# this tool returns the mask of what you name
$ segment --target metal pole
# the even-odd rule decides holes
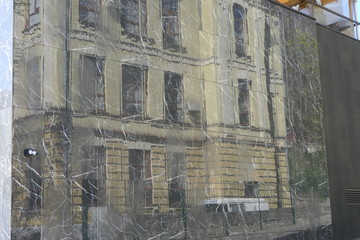
[[[325,10],[333,14],[349,21],[352,22],[356,25],[360,25],[360,22],[357,21],[353,19],[347,17],[332,10],[316,3],[309,0],[303,0],[306,1],[308,3]]]
[[[353,13],[354,19],[356,22],[358,17],[357,14],[357,6],[358,0],[354,0],[352,1],[353,7]],[[355,28],[356,39],[359,39],[358,25],[356,25]]]
[[[261,210],[261,206],[259,196],[259,194],[257,194],[258,204],[258,210],[259,216],[260,230],[263,230],[262,221]]]

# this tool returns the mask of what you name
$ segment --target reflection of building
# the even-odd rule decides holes
[[[307,8],[300,10],[304,13],[314,17],[318,23],[329,27],[337,31],[352,37],[359,39],[358,32],[358,18],[357,14],[358,10],[358,0],[330,0],[328,1],[322,1],[322,5],[314,4],[316,5],[309,4],[305,7]]]
[[[282,31],[278,16],[271,13],[268,2],[231,0],[219,2],[214,0],[140,0],[102,1],[98,0],[50,1],[24,0],[15,2],[15,28],[18,38],[15,42],[15,52],[23,55],[15,65],[14,88],[14,119],[12,232],[15,239],[25,235],[35,239],[55,239],[64,237],[90,239],[132,237],[146,238],[166,231],[165,238],[179,233],[187,224],[184,215],[197,211],[200,202],[211,199],[226,198],[262,198],[271,209],[291,207],[285,149],[285,127]],[[29,147],[39,151],[38,156],[24,157],[23,151]]]

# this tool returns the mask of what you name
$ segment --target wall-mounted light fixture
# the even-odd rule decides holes
[[[36,150],[30,149],[25,149],[24,151],[24,155],[25,157],[29,157],[38,155],[38,152]]]

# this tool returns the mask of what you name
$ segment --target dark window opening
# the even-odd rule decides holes
[[[185,206],[186,196],[186,188],[185,184],[186,184],[185,161],[185,157],[183,153],[172,153],[167,155],[167,160],[168,166],[167,166],[169,186],[169,207],[177,208]]]
[[[228,205],[226,204],[206,204],[206,208],[207,212],[229,212],[228,209]]]
[[[105,150],[105,146],[96,147],[95,155],[94,157],[90,155],[88,157],[89,162],[87,162],[89,169],[86,171],[91,172],[88,179],[83,179],[82,184],[83,189],[83,193],[82,197],[84,206],[88,207],[92,206],[93,207],[105,205],[106,195],[106,167]],[[95,159],[95,164],[93,164],[91,159]]]
[[[83,109],[85,113],[104,112],[105,110],[105,83],[103,74],[104,68],[104,60],[100,58],[89,56],[82,56],[81,59],[80,69],[81,73],[80,88],[80,95]]]
[[[143,115],[146,97],[146,90],[147,70],[137,66],[128,65],[124,64],[122,67],[122,114],[125,116],[141,116]]]
[[[30,176],[30,202],[29,206],[30,210],[39,210],[41,207],[41,202],[42,196],[41,198],[42,188],[42,180],[41,176],[38,175],[38,173],[32,171],[31,169]]]
[[[80,24],[81,24],[87,27],[95,27],[98,21],[98,16],[99,0],[79,0],[79,18]]]
[[[249,88],[249,82],[245,79],[239,79],[238,82],[238,89],[239,93],[238,97],[239,115],[240,125],[243,126],[249,126],[250,122],[250,110]]]
[[[130,36],[138,36],[147,37],[147,9],[146,0],[121,0],[121,25],[124,30],[124,33],[128,34]]]
[[[163,39],[163,47],[166,49],[170,49],[175,51],[179,51],[180,49],[180,36],[179,13],[179,1],[177,0],[162,0],[162,17]]]
[[[30,109],[38,110],[41,109],[42,91],[41,65],[41,58],[39,57],[34,57],[36,58],[28,59],[26,62],[26,68],[28,84],[28,104]]]
[[[9,239],[16,240],[20,240],[18,239],[25,240],[42,240],[42,233],[41,235],[42,230],[41,226],[28,226],[22,231],[12,229],[11,238]]]
[[[165,117],[170,123],[174,123],[177,124],[182,122],[183,120],[183,102],[182,79],[181,75],[169,72],[165,72],[165,77],[164,75],[165,81]]]
[[[130,201],[132,204],[133,209],[136,209],[137,207],[151,205],[153,204],[153,192],[152,177],[151,166],[150,151],[146,150],[130,149],[129,152],[129,179],[130,197],[131,197]]]
[[[98,183],[97,179],[83,179],[82,184],[82,197],[83,205],[88,207],[92,206],[93,207],[98,206],[100,202],[99,191]]]
[[[247,27],[246,16],[247,12],[245,8],[240,5],[234,3],[233,8],[234,27],[235,43],[235,52],[237,57],[245,57],[246,55],[246,41]]]
[[[26,22],[26,28],[30,28],[39,24],[40,22],[40,0],[29,0],[28,3],[28,18]]]
[[[245,182],[245,186],[244,197],[249,198],[255,198],[259,197],[259,182],[255,181],[248,181],[250,182]]]
[[[29,160],[29,168],[28,172],[29,186],[29,210],[34,211],[40,210],[42,206],[42,186],[41,165],[41,161],[40,159],[35,157],[31,157]]]

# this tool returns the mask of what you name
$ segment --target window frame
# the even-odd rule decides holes
[[[127,35],[130,37],[139,38],[143,38],[147,41],[148,33],[147,29],[148,21],[147,0],[119,0],[119,4],[120,4],[119,8],[120,14],[119,13],[120,19],[120,23],[123,30],[121,33],[123,35]],[[130,5],[132,6],[136,4],[138,8],[133,10],[131,9],[128,11],[133,14],[127,19],[126,16],[128,16],[126,9],[124,5],[128,6]],[[129,31],[128,25],[133,25],[132,30],[134,31]],[[135,16],[136,21],[130,21],[132,16],[133,17]]]
[[[168,71],[164,71],[164,109],[165,115],[164,113],[165,120],[169,122],[171,124],[180,124],[184,122],[184,94],[183,77],[181,74]],[[172,115],[169,106],[169,102],[173,103],[171,102],[178,103],[178,98],[182,99],[181,100],[180,105],[172,106],[171,106],[171,110],[175,110],[175,116],[170,116]],[[176,87],[172,88],[168,88],[169,84],[172,80],[176,81],[176,84],[175,82]],[[169,91],[174,92],[176,93],[174,94],[169,94]],[[177,116],[179,111],[181,112],[181,116]],[[170,95],[171,99],[167,99]],[[170,105],[175,105],[176,104],[172,104]]]
[[[34,211],[39,210],[41,209],[42,205],[42,178],[35,170],[31,169],[29,175],[29,185],[30,183],[29,192],[29,209]]]
[[[27,60],[25,65],[27,74],[27,79],[28,83],[27,90],[28,105],[30,109],[30,110],[34,111],[38,110],[42,108],[43,93],[43,89],[42,70],[43,60],[40,55],[35,57]]]
[[[43,205],[42,206],[43,194],[43,183],[42,172],[41,161],[38,157],[34,157],[34,156],[29,158],[27,173],[26,173],[28,180],[28,187],[29,191],[28,192],[28,207],[27,205],[29,211],[32,212],[40,211]]]
[[[40,16],[40,10],[41,0],[28,0],[27,3],[27,14],[28,16],[26,20],[26,24],[25,28],[28,29],[30,29],[40,24],[41,21]],[[32,19],[36,18],[37,15],[38,17],[38,21],[34,23],[32,23]],[[32,6],[33,5],[35,6]]]
[[[95,29],[98,24],[99,16],[99,10],[101,2],[101,0],[79,0],[78,3],[79,4],[78,6],[79,22],[82,27],[88,27],[93,28]],[[94,20],[92,21],[88,21],[90,15],[93,14]],[[81,12],[83,10],[87,13],[86,15],[82,15]],[[88,3],[88,5],[85,4]]]
[[[84,73],[84,65],[85,67],[84,60],[85,58],[90,59],[94,61],[96,72],[94,79],[96,80],[94,84],[94,90],[93,94],[94,100],[94,104],[93,102],[94,107],[90,109],[90,113],[105,113],[106,111],[106,88],[105,73],[104,75],[105,69],[105,59],[106,58],[97,56],[89,55],[80,55],[80,70],[81,68],[80,77],[80,86],[81,88],[81,84],[89,80],[85,80],[83,75]],[[101,89],[99,92],[99,88]],[[81,97],[85,97],[87,96],[83,96]]]
[[[106,204],[106,149],[104,145],[95,147],[96,174],[92,176],[82,180],[82,198],[83,204],[87,204],[86,207],[95,207],[107,205]],[[87,200],[89,202],[83,202]]]
[[[143,149],[128,149],[129,153],[128,152],[129,160],[129,184],[138,184],[138,187],[143,186],[141,190],[143,195],[142,204],[145,208],[147,206],[151,206],[154,204],[153,197],[153,191],[152,170],[151,151]],[[134,161],[140,159],[136,159],[138,154],[143,155],[139,163]],[[133,177],[138,174],[137,178],[133,180]],[[132,206],[135,207],[137,206]]]
[[[178,52],[181,50],[181,35],[180,12],[180,2],[179,0],[161,0],[161,12],[163,39],[163,48],[171,51]],[[170,6],[163,4],[167,1],[168,1]],[[173,11],[171,11],[171,8],[173,8]],[[170,39],[172,39],[171,41],[170,43]]]
[[[250,81],[246,79],[238,79],[237,89],[238,93],[238,97],[237,101],[238,105],[239,121],[240,126],[245,127],[250,127],[251,123],[251,105],[250,107],[251,102],[250,99],[251,81]],[[242,108],[246,108],[245,110]],[[242,86],[246,85],[245,86],[245,87]]]
[[[247,198],[259,198],[259,196],[260,186],[258,181],[246,181],[248,182],[244,182],[244,197]]]
[[[148,76],[148,67],[144,66],[136,65],[125,63],[121,65],[122,67],[121,93],[121,116],[126,117],[140,117],[144,118],[147,116],[146,111],[147,92]],[[127,86],[128,85],[134,85],[133,89],[135,89],[136,85],[140,85],[141,89],[141,101],[137,101],[136,98],[136,91],[133,91],[132,96],[132,102],[127,99],[124,99],[124,95],[128,96],[128,93],[125,92],[125,86]],[[128,68],[133,70],[136,69],[140,71],[140,81],[128,79],[125,76],[125,68]],[[125,105],[134,105],[136,110],[136,105],[141,103],[141,112],[136,111],[135,113],[124,111],[130,107],[125,107]],[[135,72],[130,70],[129,73],[133,72]]]
[[[187,197],[186,190],[186,158],[185,153],[181,152],[172,152],[166,154],[166,164],[168,187],[168,199],[170,208],[180,208],[186,206],[186,195]]]
[[[235,54],[237,58],[247,57],[247,47],[246,47],[248,40],[248,28],[247,23],[248,25],[247,16],[247,9],[241,5],[234,2],[233,7],[233,28],[234,32],[235,50]]]

